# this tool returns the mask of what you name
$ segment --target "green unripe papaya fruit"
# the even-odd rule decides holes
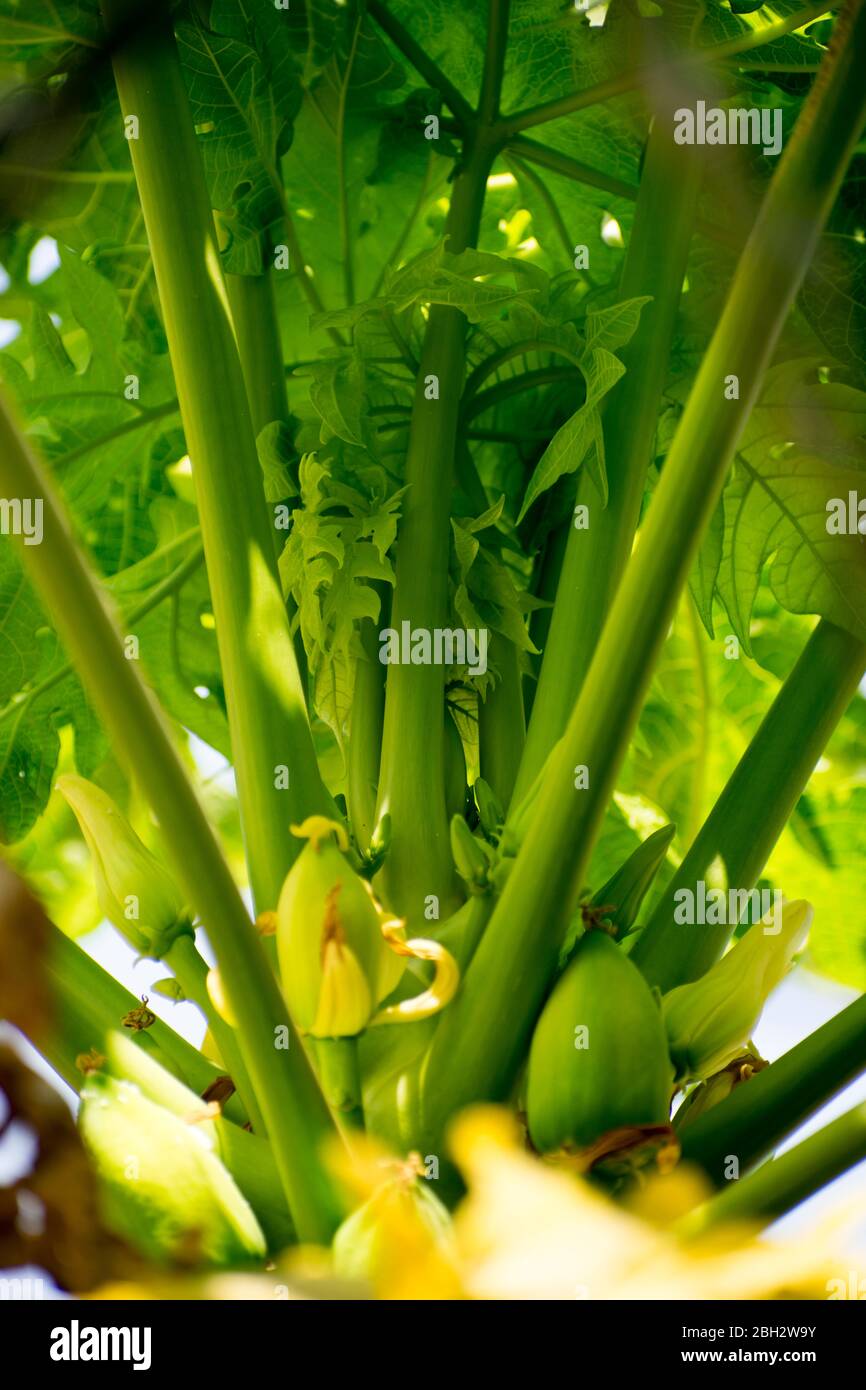
[[[217,1266],[245,1264],[265,1257],[265,1239],[250,1206],[214,1152],[210,1134],[195,1123],[189,1123],[144,1096],[138,1086],[102,1073],[90,1075],[81,1093],[79,1121],[82,1136],[100,1174],[107,1222],[145,1255],[161,1264],[192,1255],[197,1262]]]
[[[553,991],[536,1026],[530,1051],[527,1092],[528,1133],[537,1149],[545,1153],[567,1144],[585,1147],[613,1128],[664,1123],[668,1118],[673,1076],[660,1006],[637,968],[605,932],[592,929],[582,938],[568,966]]]

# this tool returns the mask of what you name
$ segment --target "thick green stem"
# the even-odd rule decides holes
[[[526,729],[523,702],[522,679],[519,654],[515,645],[501,634],[493,634],[489,655],[498,672],[496,684],[479,703],[479,751],[481,775],[489,783],[504,808],[510,803],[523,750]]]
[[[361,1080],[358,1055],[357,1038],[335,1038],[315,1040],[315,1054],[323,1091],[339,1125],[346,1130],[364,1129],[364,1122]]]
[[[627,562],[637,527],[680,297],[691,239],[700,174],[699,150],[673,144],[671,110],[659,110],[649,139],[632,232],[619,293],[622,300],[649,295],[636,335],[619,353],[627,372],[610,397],[603,420],[609,496],[605,507],[588,475],[580,477],[576,501],[588,507],[588,528],[571,527],[527,734],[526,745],[515,790],[515,805],[526,795],[555,742],[561,737],[595,650],[601,629]]]
[[[228,1125],[220,1118],[215,1121],[218,1135],[219,1156],[252,1207],[268,1242],[269,1251],[274,1254],[297,1241],[297,1233],[286,1206],[270,1144],[262,1138],[236,1126]]]
[[[254,435],[256,440],[266,425],[276,422],[288,424],[290,417],[286,387],[286,371],[277,315],[272,272],[267,268],[260,276],[226,275],[226,284]],[[303,693],[306,699],[308,675],[306,655],[299,630],[292,640]],[[286,534],[270,527],[277,560]],[[292,620],[296,609],[290,595],[286,606]]]
[[[288,422],[289,416],[283,353],[277,318],[272,273],[266,269],[262,275],[226,275],[226,284],[254,435],[258,435],[266,425],[275,421]]]
[[[31,1040],[63,1078],[76,1089],[81,1085],[82,1074],[76,1065],[76,1058],[92,1050],[103,1051],[107,1033],[121,1029],[124,1018],[140,1008],[141,1001],[124,988],[87,953],[52,923],[51,932],[44,960],[51,986],[55,1014],[48,1036],[32,1036]],[[175,1032],[169,1025],[157,1018],[147,1029],[131,1030],[130,1037],[195,1092],[202,1094],[222,1075],[219,1069]],[[224,1106],[225,1115],[238,1123],[244,1124],[248,1117],[238,1097],[232,1097]]]
[[[820,621],[656,907],[630,956],[650,981],[664,991],[701,976],[722,953],[731,933],[732,925],[679,925],[674,918],[677,891],[694,890],[716,857],[724,862],[729,887],[753,889],[836,725],[855,694],[866,667],[866,645],[824,619]]]
[[[486,51],[477,114],[478,121],[482,129],[490,129],[500,115],[500,99],[507,47],[510,9],[510,0],[488,0],[488,17]]]
[[[207,988],[208,964],[199,953],[194,941],[188,936],[181,936],[176,940],[167,954],[166,960],[186,997],[198,1006],[204,1015],[221,1058],[236,1087],[252,1124],[259,1134],[265,1135],[264,1123],[234,1031],[222,1018],[213,1005]]]
[[[463,386],[466,320],[459,310],[435,305],[430,310],[416,387],[406,462],[407,493],[398,538],[395,587],[391,624],[400,633],[403,621],[428,632],[447,627],[451,497],[460,399]],[[439,897],[442,915],[456,903],[445,800],[443,736],[444,667],[393,664],[387,673],[378,814],[391,813],[393,836],[385,873],[389,904],[403,915],[418,921],[431,894]],[[475,242],[492,151],[476,144],[455,181],[447,227],[448,248],[455,254]],[[426,387],[432,376],[438,380],[438,398],[428,400]]]
[[[866,1157],[866,1104],[859,1104],[779,1157],[766,1163],[741,1181],[729,1182],[725,1190],[679,1223],[681,1234],[698,1235],[721,1225],[742,1221],[763,1227],[792,1209]]]
[[[726,1168],[729,1155],[738,1158],[740,1172],[760,1162],[788,1135],[866,1068],[866,995],[857,1000],[769,1066],[732,1091],[729,1097],[682,1128],[683,1159],[701,1165],[716,1186],[723,1187],[727,1178]]]
[[[129,142],[158,287],[187,444],[193,468],[225,689],[241,814],[254,899],[259,910],[275,908],[284,877],[298,851],[298,841],[288,833],[288,825],[315,811],[327,814],[331,806],[318,771],[286,613],[277,576],[275,546],[215,236],[214,224],[174,39],[168,24],[153,24],[153,34],[117,49],[113,62],[122,111],[138,119],[138,138]],[[106,0],[103,7],[109,26],[128,15],[127,0]]]
[[[537,691],[538,675],[548,641],[554,605],[573,519],[570,515],[566,520],[555,527],[546,537],[543,550],[536,563],[536,573],[532,590],[535,596],[544,601],[545,606],[536,609],[530,616],[529,629],[531,640],[542,656],[534,658],[534,675],[524,680],[524,708],[528,724]]]
[[[331,1118],[230,872],[187,777],[159,709],[132,662],[126,659],[122,642],[91,569],[72,537],[53,487],[0,396],[0,490],[7,496],[43,499],[43,543],[22,549],[28,570],[117,752],[142,790],[157,819],[169,861],[192,909],[207,923],[229,1004],[236,1018],[241,1049],[271,1138],[274,1155],[299,1234],[306,1240],[328,1239],[339,1217],[339,1200],[320,1162],[320,1146],[333,1131]]]
[[[385,669],[379,659],[378,624],[366,618],[360,625],[360,642],[364,656],[357,663],[351,710],[347,759],[347,798],[350,824],[356,844],[363,851],[369,846],[376,823],[376,803],[385,698]],[[386,600],[382,585],[380,596],[383,605],[380,618],[387,613]]]
[[[684,828],[683,843],[690,844],[700,828],[705,805],[707,770],[710,750],[713,700],[709,675],[704,631],[696,607],[689,597],[684,598],[691,649],[699,714],[695,739],[695,747],[690,778],[691,790],[689,798],[688,823]]]
[[[458,309],[434,305],[430,310],[419,367],[409,434],[405,476],[408,488],[398,537],[395,590],[391,624],[399,633],[403,622],[428,632],[447,627],[451,504],[460,404],[465,372],[465,318]],[[378,812],[391,814],[393,838],[383,877],[390,906],[411,920],[422,918],[427,899],[436,896],[443,916],[458,903],[450,851],[444,777],[444,667],[393,664],[387,674]],[[496,152],[481,123],[467,136],[463,162],[454,182],[446,229],[448,251],[457,254],[476,243],[488,176]],[[496,108],[501,79],[508,6],[491,0],[491,17],[481,103],[487,119]],[[437,389],[433,399],[430,390],[434,378]]]
[[[729,297],[686,407],[637,548],[627,568],[565,734],[551,754],[529,831],[457,999],[450,1005],[437,1029],[426,1072],[427,1122],[435,1137],[452,1108],[482,1097],[501,1098],[508,1093],[557,960],[560,943],[664,639],[741,432],[861,130],[866,109],[862,70],[866,45],[866,15],[859,0],[841,16],[828,57],[805,104],[737,270]],[[739,380],[739,398],[730,401],[724,385],[732,374]]]

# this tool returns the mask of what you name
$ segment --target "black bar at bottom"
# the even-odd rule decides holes
[[[169,1301],[0,1300],[0,1364],[4,1386],[19,1386],[33,1373],[62,1381],[81,1374],[93,1381],[105,1370],[111,1375],[194,1375],[198,1385],[212,1372],[223,1385],[234,1373],[308,1375],[311,1356],[334,1380],[345,1356],[347,1370],[356,1373],[365,1346],[380,1374],[395,1374],[405,1356],[415,1358],[434,1335],[441,1353],[450,1344],[441,1340],[453,1314],[457,1319],[452,1354],[466,1366],[465,1317],[490,1317],[489,1304],[428,1305],[425,1312],[366,1302],[361,1306],[285,1296],[266,1301]],[[574,1365],[626,1372],[664,1374],[674,1368],[701,1375],[706,1367],[760,1366],[772,1373],[807,1366],[823,1375],[859,1363],[865,1328],[861,1310],[840,1305],[865,1301],[866,1287],[822,1301],[737,1302],[573,1302],[553,1311]],[[515,1350],[513,1318],[500,1345],[503,1361]],[[497,1340],[488,1336],[475,1355],[495,1359]],[[533,1340],[532,1324],[524,1324],[521,1339],[528,1352]]]

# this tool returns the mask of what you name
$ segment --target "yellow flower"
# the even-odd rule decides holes
[[[277,944],[283,988],[289,1008],[299,1028],[317,1038],[357,1035],[365,1028],[376,1002],[372,994],[384,948],[375,907],[366,886],[340,851],[349,846],[341,825],[316,816],[291,830],[308,840],[285,880],[278,905]]]
[[[703,1239],[687,1240],[612,1202],[580,1178],[571,1177],[534,1158],[523,1148],[515,1121],[504,1111],[482,1106],[463,1113],[452,1127],[451,1146],[470,1192],[455,1214],[454,1229],[459,1273],[466,1296],[483,1299],[754,1299],[778,1296],[825,1297],[832,1252],[818,1239],[776,1244],[756,1239],[746,1228],[725,1229]],[[679,1186],[691,1204],[700,1193],[689,1170],[681,1169],[659,1180],[658,1207],[678,1209],[670,1194]]]
[[[284,1297],[337,1298],[355,1298],[369,1292],[383,1300],[747,1300],[785,1298],[825,1298],[840,1282],[840,1256],[833,1246],[850,1226],[850,1210],[795,1240],[770,1241],[743,1225],[716,1228],[699,1235],[700,1222],[688,1217],[709,1194],[701,1173],[684,1166],[639,1188],[630,1206],[617,1205],[583,1179],[529,1153],[514,1117],[503,1108],[477,1107],[463,1112],[452,1125],[450,1146],[469,1190],[450,1220],[436,1200],[437,1181],[420,1175],[430,1161],[413,1154],[401,1160],[367,1135],[352,1140],[351,1152],[335,1143],[328,1164],[353,1195],[357,1210],[344,1224],[331,1258],[319,1248],[296,1248],[284,1255],[270,1277],[232,1275],[233,1293],[221,1293],[216,1282],[197,1280],[195,1297]],[[156,1297],[188,1297],[181,1287],[157,1292]]]
[[[285,880],[277,909],[277,943],[283,991],[290,1011],[299,1029],[319,1039],[356,1036],[369,1026],[393,1022],[414,1021],[440,1009],[450,1000],[457,986],[457,968],[450,954],[436,943],[420,939],[406,940],[402,923],[387,916],[377,904],[368,884],[353,870],[343,851],[349,848],[344,829],[338,823],[316,815],[291,830],[308,841]],[[435,961],[437,969],[431,986],[420,995],[377,1010],[377,1006],[394,991],[404,974],[406,957]]]

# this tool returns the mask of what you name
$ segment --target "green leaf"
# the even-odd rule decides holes
[[[605,349],[612,352],[628,343],[636,331],[640,320],[641,311],[645,304],[651,302],[651,296],[642,296],[619,302],[607,308],[599,310],[589,309],[586,316],[585,336],[587,349]]]
[[[149,357],[137,342],[124,342],[125,320],[115,288],[78,255],[61,245],[60,266],[54,277],[62,297],[64,317],[59,330],[40,304],[34,304],[29,322],[17,343],[24,351],[29,372],[11,355],[3,354],[2,371],[43,453],[59,471],[61,482],[84,538],[108,573],[133,566],[125,585],[132,606],[144,596],[134,563],[159,545],[149,509],[156,496],[150,475],[150,453],[164,424],[148,420],[143,410],[171,394],[172,382],[166,359]],[[19,556],[6,545],[0,558],[0,668],[0,838],[14,842],[28,834],[47,803],[59,757],[63,730],[74,731],[75,768],[85,776],[91,775],[105,755],[104,739],[75,676],[66,673],[66,658],[51,625],[25,579]],[[193,689],[201,677],[189,676],[183,697],[176,673],[180,621],[166,608],[154,611],[138,633],[146,667],[158,688],[163,685],[169,710],[227,751],[223,716],[218,707],[214,719],[201,719]],[[186,616],[187,638],[194,645],[202,636],[215,651],[215,639],[201,628],[199,610]],[[127,400],[125,390],[129,373],[139,378],[140,400]],[[145,581],[152,586],[168,572],[151,563]],[[206,666],[214,689],[220,688],[217,661]],[[88,446],[100,440],[97,468]],[[196,524],[191,508],[184,521],[186,531]],[[201,607],[207,604],[206,583],[197,600]]]
[[[206,573],[203,563],[184,577],[175,590],[134,624],[132,635],[137,637],[141,663],[168,714],[227,758],[231,755],[217,643]],[[195,529],[195,510],[180,501],[159,498],[151,505],[150,516],[158,545],[151,554],[113,577],[107,584],[125,614],[140,606],[161,582],[169,578],[201,543]]]
[[[79,257],[61,247],[59,251],[63,276],[72,314],[89,339],[91,352],[89,366],[91,375],[107,385],[118,384],[116,364],[116,346],[125,337],[125,323],[123,311],[117,293],[108,280],[94,270]]]
[[[365,371],[363,361],[357,353],[330,355],[295,374],[310,379],[309,399],[322,420],[320,439],[323,444],[334,435],[349,444],[364,446],[368,436],[364,404]]]
[[[778,601],[791,612],[820,614],[865,640],[866,634],[866,557],[861,535],[829,535],[827,505],[831,499],[843,499],[847,507],[848,494],[863,487],[866,465],[861,471],[834,466],[818,455],[793,455],[776,458],[766,455],[754,466],[742,455],[724,494],[725,537],[717,587],[732,623],[746,650],[750,650],[749,623],[763,564],[771,560],[769,580]]]
[[[800,304],[807,319],[833,359],[853,369],[861,379],[866,378],[866,259],[863,254],[862,227],[855,225],[863,220],[859,209],[855,209],[851,220],[854,225],[849,232],[833,231],[822,237],[800,295]]]
[[[521,651],[534,653],[538,650],[531,641],[525,616],[536,603],[521,586],[519,572],[507,561],[512,543],[497,528],[501,521],[505,498],[501,497],[478,518],[451,518],[453,549],[451,576],[453,610],[459,622],[467,629],[486,629],[503,634]],[[468,671],[458,669],[452,673],[455,680],[470,680]],[[489,682],[489,674],[472,678],[484,690]],[[481,540],[484,531],[493,533]]]
[[[112,92],[93,111],[81,114],[69,148],[58,161],[50,142],[47,146],[38,128],[22,138],[12,157],[0,160],[0,192],[6,212],[39,227],[42,232],[81,252],[104,239],[121,244],[126,239],[138,212],[138,201],[119,104]]]
[[[539,461],[528,485],[518,518],[520,522],[535,500],[562,476],[574,472],[586,461],[604,505],[607,497],[602,421],[599,406],[602,399],[623,375],[625,368],[618,358],[603,348],[589,348],[583,368],[586,387],[585,401],[565,424],[559,429]]]
[[[363,619],[378,620],[382,601],[375,585],[393,583],[393,568],[387,554],[395,540],[402,490],[385,495],[381,490],[345,487],[320,458],[306,454],[299,465],[302,508],[294,510],[292,531],[279,562],[284,589],[293,596],[299,613],[297,617],[313,680],[313,706],[333,732],[341,749],[351,703],[357,659],[364,659],[357,628]]]
[[[405,101],[416,84],[384,42],[378,28],[356,5],[313,6],[314,24],[317,9],[331,13],[328,59],[308,82],[294,126],[294,140],[281,162],[288,201],[305,261],[313,268],[315,289],[326,308],[346,306],[347,274],[351,271],[354,281],[354,300],[368,296],[391,256],[421,186],[431,152],[418,123],[415,144],[399,138],[390,143],[390,162],[382,163],[382,142],[391,119],[400,124]],[[444,178],[448,166],[443,159],[440,178]]]
[[[300,105],[301,91],[286,29],[281,14],[272,7],[227,6],[220,3],[213,7],[210,30],[198,23],[177,25],[177,38],[214,207],[222,213],[231,237],[223,256],[227,269],[239,273],[260,273],[262,268],[260,230],[276,229],[283,212],[283,196],[277,158],[288,142],[288,129]]]
[[[658,807],[678,826],[678,844],[687,846],[742,752],[758,712],[768,704],[778,682],[740,653],[728,660],[729,648],[723,641],[710,642],[685,600],[662,652],[640,720],[626,771],[619,784],[623,790],[642,795]],[[799,630],[797,619],[788,622]]]
[[[14,843],[29,832],[48,802],[60,754],[62,730],[69,727],[74,733],[74,766],[83,776],[92,776],[106,754],[105,740],[75,675],[67,673],[65,652],[21,572],[17,556],[6,547],[0,553],[0,775],[0,840]],[[167,713],[228,758],[230,752],[215,631],[203,622],[212,615],[204,566],[200,564],[134,622],[121,621],[132,659],[140,660]],[[148,556],[124,569],[106,583],[122,615],[142,607],[180,567],[198,546],[194,509],[165,497],[152,503],[151,518],[158,545]]]
[[[714,638],[713,604],[723,551],[725,530],[724,505],[721,497],[714,510],[690,578],[690,588],[699,614],[709,637]]]
[[[35,304],[21,340],[30,349],[29,372],[8,353],[0,355],[0,374],[15,394],[30,429],[50,463],[57,468],[66,498],[73,506],[85,531],[100,516],[97,553],[106,570],[129,555],[128,517],[115,510],[111,526],[103,513],[112,505],[112,492],[136,472],[136,493],[148,500],[150,452],[165,427],[162,405],[173,396],[173,381],[167,356],[151,356],[138,341],[124,341],[125,320],[116,289],[79,256],[61,246],[61,265],[55,276],[62,286],[67,316],[59,331],[43,308]],[[77,361],[73,362],[66,347],[74,342]],[[98,445],[99,468],[94,468],[94,450]],[[141,539],[153,538],[147,527]]]
[[[830,534],[828,504],[863,486],[866,452],[860,436],[866,435],[866,392],[830,379],[819,359],[802,358],[775,365],[767,374],[762,393],[751,414],[736,460],[692,575],[692,590],[703,620],[712,636],[712,594],[714,590],[724,603],[735,632],[749,652],[751,614],[764,566],[770,563],[770,582],[778,601],[791,611],[823,615],[857,635],[866,632],[866,608],[862,597],[865,556],[860,536]]]
[[[455,255],[447,250],[443,241],[408,265],[386,276],[383,292],[380,296],[345,309],[314,316],[312,326],[351,329],[370,315],[400,314],[416,306],[436,304],[459,308],[471,323],[475,324],[497,319],[504,308],[538,297],[538,285],[532,274],[532,268],[518,261],[470,249]],[[492,278],[504,276],[515,279],[514,285],[502,285]]]
[[[708,6],[697,27],[686,7],[674,11],[681,30],[688,33],[699,48],[726,42],[744,35],[758,36],[762,28],[771,26],[776,20],[803,11],[802,0],[776,0],[769,6],[756,6],[749,0],[742,0],[730,5],[717,1]],[[818,28],[814,20],[807,20],[803,27],[809,32],[803,33],[795,31],[761,45],[758,49],[742,56],[741,62],[768,71],[800,68],[807,70],[818,66],[826,46],[813,36]],[[761,14],[759,19],[744,18],[760,9]]]
[[[95,50],[105,38],[98,0],[12,0],[3,0],[0,4],[0,45],[7,63],[24,64],[40,71],[53,67],[62,67],[82,51]]]
[[[290,464],[295,455],[291,428],[282,421],[273,421],[264,427],[257,437],[257,450],[264,477],[265,495],[267,503],[274,504],[297,495],[297,488],[291,479]]]
[[[385,298],[398,311],[420,303],[434,303],[459,308],[471,322],[477,323],[497,316],[502,308],[520,298],[529,297],[534,291],[495,283],[489,278],[511,272],[519,281],[523,267],[520,262],[511,262],[499,256],[470,249],[454,255],[441,243],[386,281]]]
[[[84,776],[92,773],[105,754],[105,743],[76,676],[58,678],[65,665],[65,655],[39,603],[23,575],[17,555],[6,545],[0,548],[0,786],[0,841],[6,845],[21,839],[32,828],[48,801],[60,752],[60,728],[71,724],[75,734],[76,765]]]

